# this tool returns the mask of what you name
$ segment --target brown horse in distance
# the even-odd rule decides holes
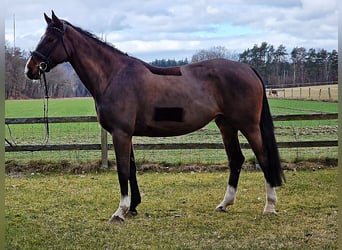
[[[221,203],[216,207],[216,211],[226,211],[226,207],[234,203],[241,169],[244,159],[238,140],[238,130],[246,137],[263,171],[266,182],[266,203],[263,214],[276,213],[275,206],[277,199],[275,187],[281,185],[283,176],[274,134],[273,124],[262,80],[255,70],[246,64],[222,59],[210,60],[178,67],[164,69],[152,66],[138,59],[129,56],[101,41],[92,34],[65,21],[60,19],[52,11],[52,19],[44,14],[47,25],[45,33],[28,60],[25,70],[26,76],[31,79],[38,79],[58,64],[69,61],[81,80],[94,98],[99,123],[112,135],[116,158],[121,195],[119,206],[112,216],[110,222],[117,220],[123,221],[128,213],[137,214],[136,208],[141,201],[136,175],[136,169],[133,152],[132,136],[148,136],[152,137],[181,135],[200,129],[214,119],[220,130],[227,155],[229,160],[230,174],[226,193]],[[130,187],[131,199],[128,193]]]

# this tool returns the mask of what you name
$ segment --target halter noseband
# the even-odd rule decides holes
[[[50,59],[51,55],[58,45],[58,41],[50,50],[46,55],[36,50],[35,50],[31,52],[31,56],[33,56],[37,57],[43,61],[41,62],[35,66],[39,69],[39,73],[45,73],[49,67]],[[67,56],[68,59],[70,56],[66,48],[66,46],[64,40],[64,34],[66,30],[67,26],[65,22],[63,22],[63,29],[60,29],[56,27],[47,27],[47,29],[51,29],[59,32],[60,34],[60,39],[62,43],[64,50]]]

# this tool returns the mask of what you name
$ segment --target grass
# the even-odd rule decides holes
[[[323,102],[317,101],[297,100],[275,99],[270,98],[269,102],[272,114],[287,114],[315,112],[324,112],[333,113],[338,111],[338,104],[333,102]],[[79,116],[96,115],[95,110],[94,102],[92,98],[72,98],[68,99],[49,99],[49,116]],[[31,117],[41,117],[43,114],[43,100],[7,100],[5,103],[5,118]]]
[[[227,178],[227,172],[203,173],[161,173],[155,172],[139,173],[138,178],[142,195],[142,204],[138,207],[139,215],[134,218],[128,218],[124,224],[108,224],[107,221],[119,203],[119,189],[115,172],[109,171],[79,175],[61,174],[40,174],[6,177],[6,235],[7,249],[333,249],[337,248],[337,169],[314,171],[295,171],[287,172],[287,184],[277,189],[279,200],[277,207],[278,216],[265,217],[261,215],[264,204],[264,186],[262,173],[242,171],[236,204],[226,213],[214,213],[215,206],[220,202],[224,195]]]
[[[318,113],[337,113],[338,111],[338,104],[333,102],[324,102],[305,100],[296,100],[276,99],[268,99],[272,114],[295,114]]]
[[[94,102],[92,98],[69,98],[67,99],[49,99],[48,103],[49,109],[49,116],[53,117],[56,116],[85,116],[96,115]],[[5,103],[5,118],[15,118],[24,117],[22,118],[31,117],[43,117],[43,100],[7,100]]]

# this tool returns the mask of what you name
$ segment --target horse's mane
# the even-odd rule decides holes
[[[113,45],[109,43],[104,41],[96,35],[79,27],[75,26],[67,21],[63,20],[66,24],[70,26],[76,30],[80,33],[90,38],[98,44],[103,46],[113,51],[114,52],[120,53],[120,54],[128,56],[128,54],[123,52],[118,49],[115,48],[114,45]]]
[[[160,75],[182,75],[181,70],[180,72],[180,67],[167,67],[169,68],[156,67],[137,58],[129,56],[128,54],[121,51],[115,48],[113,45],[106,42],[94,34],[79,27],[75,26],[70,23],[66,21],[64,21],[65,23],[73,28],[80,33],[91,39],[96,42],[96,43],[105,47],[109,49],[113,52],[115,53],[119,53],[121,55],[127,56],[141,63],[151,71],[152,73]]]

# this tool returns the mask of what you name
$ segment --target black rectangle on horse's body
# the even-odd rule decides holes
[[[154,120],[157,121],[166,121],[183,122],[183,108],[177,107],[155,107],[154,114]]]

